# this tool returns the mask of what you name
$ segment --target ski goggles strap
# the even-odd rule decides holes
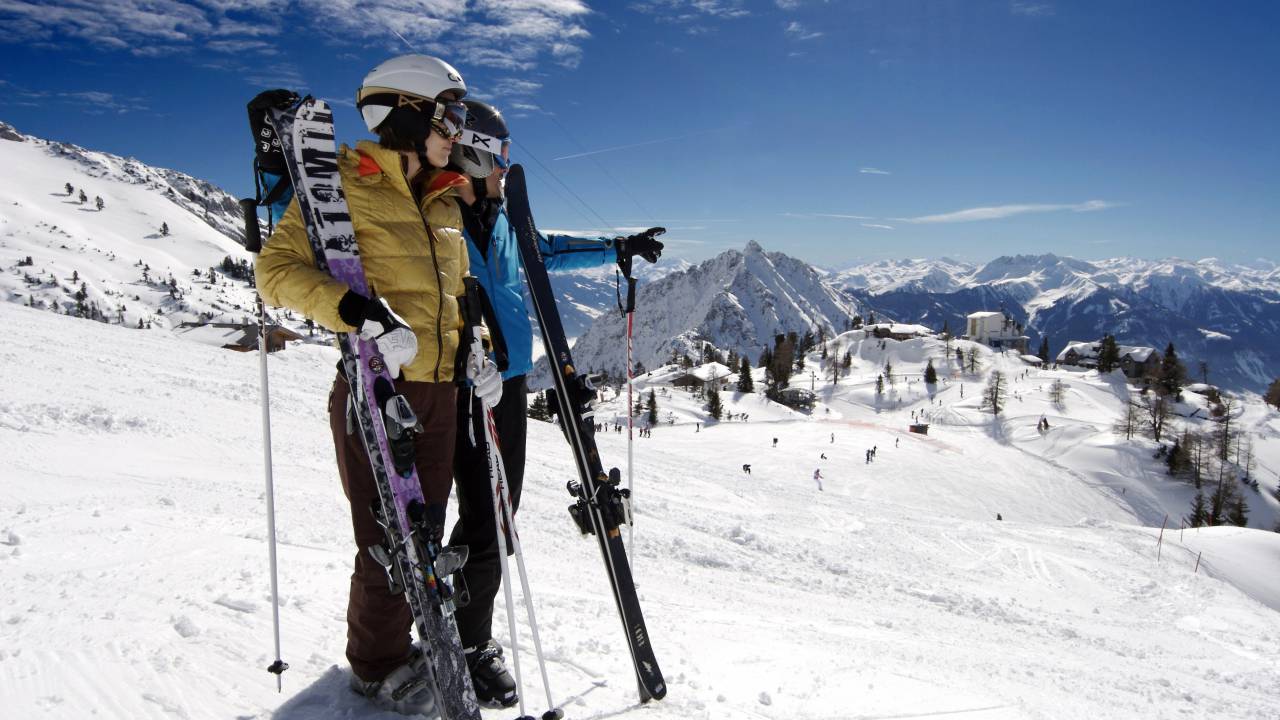
[[[447,137],[456,138],[461,135],[465,126],[467,112],[464,104],[460,102],[442,102],[405,93],[391,91],[370,93],[359,98],[357,109],[369,105],[376,105],[394,108],[409,108],[427,117],[432,125],[439,127]]]
[[[496,164],[504,170],[510,168],[510,151],[511,137],[499,138],[468,128],[463,133],[458,142],[471,148],[491,154],[494,158]]]

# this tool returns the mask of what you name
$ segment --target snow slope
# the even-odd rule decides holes
[[[637,576],[651,635],[671,689],[666,700],[639,708],[619,626],[594,542],[579,537],[565,514],[564,482],[575,472],[558,428],[533,421],[521,525],[554,690],[571,718],[1273,718],[1280,698],[1279,534],[1236,528],[1166,533],[1158,559],[1151,509],[1133,501],[1143,473],[1098,481],[1100,462],[1078,454],[1107,452],[1107,384],[1081,374],[1047,437],[1027,432],[1045,377],[1015,383],[1021,395],[1001,424],[972,408],[977,382],[958,375],[941,387],[935,404],[911,370],[935,352],[922,341],[880,346],[843,336],[857,358],[854,371],[811,416],[787,411],[754,396],[726,398],[729,410],[751,419],[698,425],[700,401],[671,390],[658,403],[679,418],[636,443]],[[321,346],[299,346],[271,356],[284,656],[291,664],[280,696],[265,668],[272,658],[255,357],[0,303],[0,322],[11,338],[0,350],[6,392],[0,398],[0,690],[6,718],[382,718],[345,690],[344,614],[350,558],[348,510],[336,476],[324,413],[335,351]],[[889,354],[902,375],[878,405],[870,383]],[[1275,413],[1252,420],[1273,432],[1258,445],[1268,473],[1276,468]],[[601,453],[609,463],[624,464],[624,433],[602,433]],[[912,411],[933,414],[929,436],[904,432]],[[1004,358],[984,357],[984,364],[1014,371]]]

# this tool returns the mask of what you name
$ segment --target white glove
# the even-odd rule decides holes
[[[491,409],[497,406],[501,398],[502,392],[502,378],[496,364],[490,360],[481,347],[478,340],[472,344],[466,364],[466,376],[473,386],[475,393],[486,406]]]
[[[363,339],[375,342],[392,378],[399,375],[401,367],[410,363],[415,357],[418,349],[416,335],[403,319],[394,313],[383,298],[376,298],[367,304],[362,321],[359,326],[359,336]]]

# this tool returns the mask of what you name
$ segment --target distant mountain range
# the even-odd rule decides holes
[[[805,331],[820,325],[840,329],[851,312],[964,333],[965,317],[971,312],[1002,309],[1024,326],[1033,352],[1046,336],[1054,356],[1070,341],[1099,339],[1112,332],[1122,344],[1153,346],[1162,351],[1172,341],[1193,377],[1200,378],[1200,361],[1208,363],[1208,380],[1226,387],[1260,391],[1280,373],[1280,266],[1265,260],[1250,266],[1228,265],[1212,259],[1198,261],[1117,259],[1090,262],[1048,254],[1000,257],[980,267],[945,259],[882,261],[836,271],[822,271],[780,253],[766,253],[754,242],[743,252],[729,251],[694,268],[670,274],[639,297],[657,299],[661,312],[640,311],[633,341],[637,358],[647,366],[706,341],[724,350],[748,351],[753,362],[772,334],[781,330]],[[617,371],[625,364],[620,354],[624,325],[607,314],[596,321],[581,338],[574,354],[580,366]],[[740,272],[759,278],[761,287],[770,288],[769,304],[789,309],[781,313],[760,312],[761,304],[742,300]],[[760,255],[769,262],[744,260]]]
[[[634,343],[636,359],[653,368],[677,353],[696,355],[704,343],[745,354],[754,362],[776,333],[817,328],[843,329],[854,313],[962,332],[968,312],[1003,309],[1024,326],[1034,350],[1045,336],[1054,355],[1070,341],[1096,339],[1111,331],[1122,344],[1164,347],[1172,340],[1194,377],[1206,361],[1210,381],[1227,387],[1263,390],[1280,372],[1280,265],[1263,259],[1246,266],[1214,261],[1113,259],[1089,262],[1050,254],[1001,257],[979,266],[944,258],[879,261],[839,270],[823,269],[753,242],[696,265],[665,257],[657,265],[637,264],[640,285]],[[214,185],[177,171],[151,167],[140,161],[29,136],[0,122],[0,257],[0,292],[6,300],[66,313],[79,302],[96,304],[101,321],[168,329],[189,320],[241,321],[252,315],[253,289],[229,273],[208,274],[226,258],[238,264],[252,259],[242,246],[242,222],[235,198]],[[614,269],[607,266],[587,271],[551,275],[568,334],[578,338],[575,353],[581,367],[620,371],[624,364],[625,324],[618,310]],[[281,321],[305,333],[300,319],[280,312]]]

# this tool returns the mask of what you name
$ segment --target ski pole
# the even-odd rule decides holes
[[[626,318],[626,360],[628,428],[627,449],[627,491],[634,504],[633,483],[633,449],[634,445],[633,428],[633,381],[634,377],[632,352],[633,348],[633,322],[635,306],[636,280],[631,274],[632,265],[630,256],[619,261],[623,277],[626,279],[628,288],[625,306],[620,301],[619,306]],[[634,544],[634,521],[627,525],[627,540],[626,545],[630,550],[632,559],[631,563],[633,574],[638,554]]]
[[[281,658],[278,579],[271,441],[268,366],[267,316],[262,297],[255,293],[258,316],[258,332],[260,365],[260,391],[263,433],[263,444],[268,541],[275,661],[266,669],[277,676],[277,690],[282,693],[282,673],[290,667]],[[262,244],[255,199],[242,199],[240,203],[244,214],[245,224],[245,248],[256,255],[262,250]]]
[[[564,714],[554,703],[532,601],[532,596],[508,488],[505,481],[506,476],[504,463],[501,457],[495,422],[491,409],[484,407],[484,417],[492,488],[494,492],[494,507],[499,553],[513,654],[513,665],[519,690],[521,720],[526,720],[522,678],[520,669],[513,600],[510,579],[509,563],[507,559],[506,532],[510,531],[513,555],[515,555],[536,658],[538,663],[549,709],[541,716],[542,720],[560,720]]]

